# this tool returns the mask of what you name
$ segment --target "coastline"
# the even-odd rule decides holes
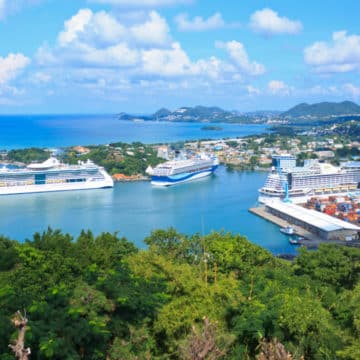
[[[122,174],[115,174],[111,176],[114,182],[127,182],[146,181],[150,181],[150,177],[142,175],[142,174],[131,175],[129,176]]]
[[[52,116],[36,115],[31,117],[23,116],[16,117],[17,127],[22,130],[14,132],[14,119],[10,117],[2,117],[2,131],[0,135],[1,148],[9,150],[36,147],[41,148],[58,148],[71,147],[80,144],[89,145],[108,144],[116,142],[130,143],[139,141],[145,144],[173,143],[181,141],[195,141],[205,138],[234,138],[265,133],[269,131],[269,125],[263,124],[249,124],[243,125],[226,123],[222,125],[223,130],[220,134],[212,131],[206,132],[200,129],[205,123],[193,123],[175,122],[169,123],[152,121],[140,123],[135,123],[131,121],[119,121],[112,115],[76,115],[72,116],[56,115]],[[98,132],[99,124],[103,130]],[[60,132],[63,136],[56,136]]]

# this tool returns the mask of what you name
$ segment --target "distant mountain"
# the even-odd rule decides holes
[[[353,115],[360,114],[360,106],[353,102],[349,101],[339,102],[341,103],[329,102],[324,102],[312,104],[302,103],[296,106],[281,114],[282,117],[291,118],[323,118],[344,115]]]
[[[172,121],[202,122],[220,122],[230,118],[235,117],[233,113],[226,111],[218,107],[194,106],[196,107],[182,107],[162,117],[161,120]]]
[[[119,120],[138,120],[136,119],[145,120],[152,120],[152,118],[151,116],[143,115],[134,115],[128,114],[124,112],[122,112],[115,115]]]
[[[182,107],[172,111],[165,108],[160,109],[153,114],[148,116],[138,116],[121,113],[116,116],[121,120],[150,120],[174,122],[198,122],[211,123],[216,122],[239,123],[266,122],[253,117],[233,111],[227,111],[217,107],[196,106],[194,107]]]
[[[223,109],[219,107],[213,106],[208,107],[199,105],[194,107],[181,107],[172,111],[166,108],[162,108],[151,115],[133,115],[125,113],[120,113],[116,115],[119,120],[142,121],[190,122],[215,123],[246,123],[259,124],[263,123],[272,124],[305,125],[320,125],[336,123],[343,123],[353,119],[358,120],[360,116],[360,106],[353,102],[348,101],[338,103],[332,102],[324,102],[312,104],[302,103],[284,112],[274,111],[255,111],[251,112],[229,111]]]
[[[165,108],[162,108],[160,109],[151,116],[156,119],[158,118],[162,118],[167,116],[171,114],[171,111]]]

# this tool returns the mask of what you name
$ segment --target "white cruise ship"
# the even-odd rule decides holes
[[[91,161],[81,162],[77,165],[69,165],[60,163],[58,159],[52,157],[42,163],[33,163],[24,168],[11,169],[4,167],[0,169],[0,195],[57,191],[91,189],[104,188],[113,187],[113,181],[109,174],[103,168],[96,165]]]
[[[151,184],[157,186],[168,186],[205,177],[210,175],[217,169],[219,162],[216,157],[202,156],[201,157],[192,159],[168,161],[158,165],[155,168],[150,170],[151,180]]]
[[[280,170],[274,170],[269,174],[263,187],[259,191],[259,202],[265,203],[273,199],[285,199],[289,198],[292,202],[297,203],[305,202],[310,196],[326,196],[338,194],[344,194],[358,190],[360,179],[360,162],[347,163],[341,167],[336,167],[326,163],[320,163],[316,161],[311,161],[307,166],[287,168]]]

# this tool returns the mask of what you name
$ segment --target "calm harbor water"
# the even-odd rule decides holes
[[[263,125],[221,124],[222,131],[202,131],[203,123],[174,123],[150,121],[137,123],[130,121],[122,121],[111,115],[47,115],[7,116],[1,115],[0,120],[1,127],[0,138],[0,149],[9,149],[31,147],[62,147],[78,145],[105,144],[118,141],[127,142],[139,141],[145,143],[159,143],[208,138],[221,138],[238,137],[262,133],[267,130],[269,126]]]
[[[159,228],[175,227],[178,231],[190,234],[197,232],[202,233],[202,223],[206,234],[213,230],[222,230],[245,235],[252,241],[268,249],[274,253],[296,253],[295,248],[288,243],[286,236],[280,233],[278,227],[248,212],[248,208],[256,205],[258,189],[264,182],[267,173],[229,171],[222,167],[211,177],[167,188],[153,188],[149,182],[117,183],[113,189],[92,190],[5,196],[1,197],[0,208],[0,232],[8,237],[22,241],[31,237],[36,232],[42,232],[49,226],[60,229],[77,237],[82,229],[90,229],[96,234],[105,231],[118,232],[139,246],[143,246],[142,240],[153,230]]]
[[[90,229],[96,234],[106,231],[113,232],[117,231],[140,247],[144,246],[143,240],[152,230],[174,226],[178,231],[190,234],[204,230],[206,234],[213,230],[222,230],[245,235],[252,241],[268,249],[274,253],[295,253],[295,248],[288,243],[286,236],[280,233],[278,227],[248,212],[248,208],[256,204],[258,188],[262,186],[266,177],[266,173],[227,171],[224,167],[220,167],[216,174],[209,178],[168,188],[153,188],[149,182],[117,183],[113,189],[2,196],[0,203],[0,233],[13,239],[21,241],[32,238],[34,233],[46,230],[48,226],[71,234],[76,238],[82,229]],[[173,142],[184,140],[206,138],[237,137],[267,132],[267,126],[259,125],[221,124],[223,131],[203,131],[200,123],[177,123],[121,121],[110,115],[98,115],[50,116],[0,116],[0,148],[5,149],[32,147],[61,147],[74,145],[103,144],[115,141],[131,142],[138,141],[146,143]]]

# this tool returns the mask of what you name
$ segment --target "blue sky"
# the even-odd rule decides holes
[[[0,0],[0,113],[112,113],[117,112],[150,113],[161,107],[173,109],[181,106],[214,105],[242,111],[265,110],[283,110],[302,102],[336,101],[351,100],[360,103],[360,27],[359,22],[360,2],[353,0],[301,1],[217,0]]]

